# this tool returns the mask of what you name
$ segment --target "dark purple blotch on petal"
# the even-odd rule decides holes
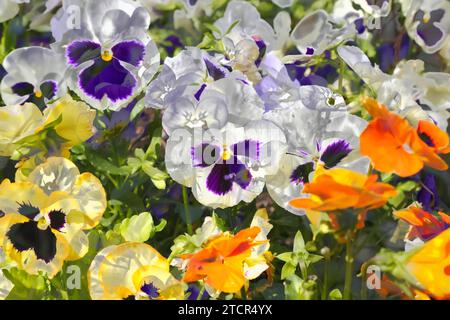
[[[206,84],[202,84],[198,90],[194,95],[195,98],[198,102],[200,99],[202,94],[206,88],[207,86]]]
[[[364,33],[365,29],[364,20],[363,18],[359,18],[354,21],[354,23],[355,27],[358,33],[360,34]]]
[[[320,160],[325,163],[326,168],[331,168],[335,166],[351,152],[352,150],[349,144],[346,140],[339,140],[332,143],[326,147],[321,156]]]
[[[14,84],[11,88],[13,93],[20,96],[25,96],[32,95],[34,92],[34,87],[31,83],[25,82],[21,82]]]
[[[265,43],[262,39],[258,38],[253,40],[255,41],[255,42],[258,47],[259,51],[259,55],[255,63],[256,66],[259,67],[261,63],[264,56],[265,56],[267,49],[267,47]]]
[[[243,163],[239,162],[239,160],[235,157],[228,163],[219,163],[215,164],[207,178],[206,184],[208,189],[215,194],[221,196],[231,192],[234,183],[238,184],[242,189],[246,189],[249,185],[251,181],[252,177],[250,172]]]
[[[65,213],[61,210],[53,210],[47,215],[49,215],[50,223],[51,228],[59,231],[63,228],[66,222],[66,217]]]
[[[137,84],[136,78],[126,69],[122,66],[118,60],[114,59],[108,62],[106,62],[100,59],[96,59],[93,65],[83,70],[79,76],[79,85],[83,92],[94,99],[101,100],[105,95],[113,102],[128,99],[133,93],[133,91]]]
[[[147,283],[141,287],[141,291],[148,295],[149,298],[151,299],[155,299],[159,297],[160,296],[159,291],[159,289],[152,283],[147,284]]]
[[[312,162],[307,162],[309,163],[302,164],[296,167],[292,172],[290,176],[290,181],[295,184],[299,184],[308,183],[309,181],[309,174],[314,171],[314,163]]]
[[[74,41],[67,47],[66,54],[69,64],[76,66],[93,59],[100,57],[101,53],[101,45],[92,41],[83,40],[81,41]]]
[[[117,59],[128,63],[136,67],[138,67],[142,62],[144,58],[145,52],[145,48],[143,44],[139,42],[135,41],[124,41],[117,44],[112,47],[113,57]]]
[[[6,235],[16,250],[20,252],[26,251],[32,249],[35,253],[36,257],[48,263],[56,256],[56,244],[57,240],[50,228],[43,230],[39,229],[36,221],[31,220],[24,223],[19,223],[12,225]]]
[[[20,214],[26,217],[31,220],[32,220],[38,215],[40,211],[39,208],[38,208],[34,206],[29,202],[28,203],[22,202],[24,203],[18,203],[19,206],[18,211]]]
[[[40,85],[40,90],[45,98],[49,100],[55,97],[58,89],[58,85],[56,82],[56,81],[49,80],[44,82]]]
[[[216,64],[207,58],[204,58],[204,61],[209,75],[216,81],[221,79],[225,77],[228,72],[229,71],[225,68]]]

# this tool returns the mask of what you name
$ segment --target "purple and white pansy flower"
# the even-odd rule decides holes
[[[262,120],[252,121],[241,127],[229,123],[221,129],[197,130],[192,133],[186,130],[178,130],[171,135],[167,143],[166,157],[165,161],[168,172],[175,181],[192,188],[193,193],[197,200],[204,205],[214,208],[225,208],[237,205],[240,201],[251,202],[263,191],[266,176],[275,173],[278,168],[278,164],[282,156],[286,151],[286,139],[280,128],[270,121]]]
[[[17,49],[8,54],[3,62],[3,66],[8,74],[2,79],[0,90],[3,101],[8,105],[22,104],[26,102],[32,102],[43,109],[48,102],[64,95],[67,91],[64,79],[66,67],[64,60],[64,56],[44,47],[27,47]]]
[[[442,49],[450,33],[450,2],[446,0],[429,0],[425,1],[419,0],[402,0],[402,11],[406,18],[405,25],[409,35],[426,53],[432,54]]]
[[[52,46],[56,49],[61,48],[65,51],[69,68],[68,86],[87,102],[97,109],[119,110],[127,105],[150,81],[156,72],[160,61],[158,51],[155,44],[147,32],[150,22],[150,16],[147,10],[136,2],[128,0],[69,0],[63,2],[63,7],[52,20],[52,32],[57,42]]]
[[[277,124],[284,132],[288,140],[288,149],[280,161],[279,170],[273,175],[266,177],[266,185],[271,198],[279,205],[290,212],[299,215],[305,214],[303,210],[290,206],[289,201],[301,195],[304,183],[311,181],[313,173],[319,164],[327,168],[344,167],[363,173],[367,173],[370,161],[359,154],[359,136],[368,123],[359,117],[351,115],[345,110],[328,107],[328,110],[324,108],[323,101],[318,101],[317,96],[311,94],[309,98],[287,108],[274,109],[266,113],[264,118]],[[312,101],[307,107],[303,104]],[[314,86],[307,86],[313,89]]]

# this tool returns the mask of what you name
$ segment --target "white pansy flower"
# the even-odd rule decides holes
[[[326,89],[314,86],[306,86],[310,90],[317,92],[314,94],[304,95],[305,99],[290,107],[271,110],[265,114],[264,118],[270,120],[282,128],[288,138],[288,151],[280,161],[280,168],[274,175],[267,177],[266,184],[270,195],[277,204],[294,214],[304,214],[303,210],[290,206],[289,201],[301,194],[304,183],[309,182],[316,167],[320,165],[330,168],[335,167],[343,167],[366,174],[370,160],[359,155],[359,136],[367,124],[364,120],[358,117],[348,114],[346,110],[341,108],[336,109],[331,106],[325,106],[327,102],[322,98],[319,90]]]
[[[0,86],[0,92],[5,103],[9,105],[20,104],[27,102],[33,102],[43,109],[46,103],[62,96],[67,92],[64,79],[66,69],[64,56],[46,48],[40,47],[26,47],[17,49],[8,54],[3,62],[3,66],[8,74],[3,79]]]
[[[380,71],[378,66],[373,67],[370,61],[363,51],[356,47],[350,46],[342,46],[338,48],[338,53],[343,60],[370,86],[377,92],[377,99],[391,109],[406,117],[414,124],[421,120],[431,120],[444,130],[447,126],[450,91],[450,75],[446,73],[432,72],[424,72],[424,62],[420,60],[401,61],[396,67],[392,75],[388,75]]]

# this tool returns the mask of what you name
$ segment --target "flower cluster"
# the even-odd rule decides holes
[[[448,186],[450,95],[450,3],[445,0],[347,0],[311,2],[296,1],[190,0],[0,0],[0,298],[25,299],[179,300],[184,299],[368,299],[366,288],[355,291],[355,279],[359,273],[365,280],[369,264],[384,272],[370,298],[450,299],[450,227]],[[69,284],[68,275],[78,269],[77,290]]]

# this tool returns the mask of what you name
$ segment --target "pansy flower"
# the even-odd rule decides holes
[[[3,66],[8,74],[2,80],[0,89],[3,100],[7,105],[22,104],[26,102],[31,102],[39,106],[41,110],[45,107],[46,103],[64,95],[66,91],[64,80],[66,67],[64,61],[64,56],[57,53],[49,49],[41,47],[28,47],[17,49],[8,54],[3,62]]]
[[[148,84],[155,73],[159,64],[159,54],[155,44],[147,32],[150,22],[150,16],[147,10],[136,2],[125,0],[91,0],[87,1],[71,0],[63,2],[63,7],[52,20],[52,29],[53,35],[57,41],[54,45],[55,49],[61,46],[65,51],[69,72],[68,86],[73,90],[84,100],[97,109],[106,109],[117,110],[125,106]],[[75,28],[70,28],[73,18],[73,12],[74,7],[79,8],[78,17],[79,26]]]
[[[207,84],[225,77],[229,74],[229,70],[217,63],[214,58],[205,51],[194,47],[190,47],[181,52],[176,56],[172,58],[169,57],[165,59],[164,64],[160,73],[147,89],[145,100],[146,105],[153,108],[164,109],[177,100],[179,96],[183,94],[190,87],[196,87],[189,89],[196,94],[201,95],[202,84]]]
[[[88,271],[88,281],[90,297],[94,300],[184,300],[185,286],[170,273],[170,266],[168,260],[162,256],[152,247],[149,244],[129,242],[104,248],[95,257]]]
[[[268,113],[264,117],[273,121],[283,128],[288,139],[288,150],[281,160],[279,170],[273,175],[267,177],[266,182],[267,188],[272,198],[278,205],[295,214],[304,214],[304,211],[289,204],[291,199],[301,194],[304,184],[310,182],[314,175],[315,169],[319,166],[323,166],[328,169],[338,167],[350,169],[362,173],[367,173],[369,165],[369,159],[361,155],[359,151],[359,135],[367,124],[361,118],[342,112],[312,110],[301,106],[297,106],[286,110],[275,110]]]
[[[450,91],[448,83],[450,83],[450,75],[442,72],[424,72],[424,62],[420,60],[415,60],[401,61],[396,67],[392,75],[385,74],[380,70],[378,66],[372,66],[372,63],[362,50],[354,46],[340,46],[337,50],[340,57],[355,71],[357,75],[377,93],[377,99],[391,109],[408,118],[412,123],[416,124],[420,120],[429,120],[437,123],[440,128],[447,129],[447,119],[450,114],[447,110],[449,106]]]
[[[409,1],[402,1],[402,9],[403,13],[406,18],[405,25],[409,35],[425,52],[431,54],[436,52],[442,48],[450,31],[450,3],[445,0],[436,0],[428,1],[413,0]]]
[[[396,195],[396,191],[394,187],[385,183],[377,182],[377,175],[366,175],[342,168],[335,168],[327,170],[319,166],[312,181],[304,185],[303,192],[310,194],[310,198],[299,198],[291,200],[290,205],[307,210],[328,212],[349,209],[361,210],[362,212],[383,206],[390,198]]]
[[[216,208],[224,208],[236,205],[241,201],[250,202],[263,191],[265,175],[273,174],[278,167],[278,162],[285,150],[285,137],[282,131],[270,121],[261,120],[249,122],[242,128],[229,123],[220,130],[197,131],[192,134],[185,130],[178,130],[170,136],[167,145],[165,162],[168,172],[174,180],[187,186],[192,187],[193,193],[197,200],[204,205]]]
[[[17,154],[27,154],[31,149],[35,149],[55,155],[67,155],[68,150],[73,146],[85,141],[93,135],[93,123],[95,116],[95,111],[90,109],[84,102],[76,102],[69,96],[65,96],[47,107],[42,114],[37,106],[31,103],[26,103],[23,105],[12,105],[0,108],[0,156],[10,156]],[[48,135],[44,141],[44,146],[40,144],[38,134],[48,129],[51,127],[59,138],[54,141]]]
[[[247,38],[257,37],[263,41],[267,47],[268,52],[269,51],[275,50],[276,38],[275,32],[270,24],[262,18],[256,7],[245,1],[233,0],[228,3],[223,17],[217,20],[214,25],[217,27],[221,34],[217,34],[217,36],[225,36],[232,26],[234,25],[231,31],[234,35],[234,37]]]
[[[450,230],[446,230],[431,240],[427,242],[413,253],[411,257],[407,260],[406,268],[410,274],[416,278],[425,293],[435,299],[440,299],[444,300],[450,298],[450,254],[449,250],[450,244]]]
[[[269,268],[267,259],[267,255],[270,245],[267,239],[267,235],[273,226],[268,222],[267,210],[263,209],[259,209],[255,214],[250,227],[241,231],[234,235],[228,232],[220,232],[212,219],[206,219],[201,229],[201,232],[197,232],[196,238],[202,240],[197,243],[197,248],[191,253],[180,255],[181,261],[176,262],[185,272],[183,279],[186,282],[204,281],[207,291],[214,296],[221,292],[232,293],[237,293],[244,285],[247,281],[255,279]]]
[[[416,174],[426,165],[437,170],[447,170],[448,166],[438,154],[446,154],[450,152],[449,141],[448,135],[434,124],[432,122],[421,120],[416,128],[410,125],[407,120],[396,114],[390,111],[384,106],[373,99],[369,98],[365,98],[362,103],[365,107],[374,118],[369,124],[360,137],[361,153],[369,157],[375,169],[382,172],[390,173],[394,173],[402,177],[407,177]]]
[[[22,269],[31,274],[36,274],[40,271],[46,272],[50,278],[61,270],[64,261],[78,259],[84,256],[88,249],[88,240],[84,231],[95,227],[99,222],[106,208],[106,195],[100,181],[90,173],[81,174],[72,162],[64,158],[57,158],[53,157],[34,169],[25,180],[17,181],[13,183],[6,179],[0,185],[0,211],[5,213],[0,220],[0,243],[7,257],[16,263],[18,268]]]
[[[303,17],[296,26],[292,29],[291,37],[301,55],[306,56],[315,56],[320,55],[330,48],[345,40],[352,38],[357,32],[355,24],[346,24],[342,27],[336,26],[329,14],[322,10],[317,10]]]
[[[394,212],[394,215],[400,219],[406,222],[410,225],[410,229],[406,236],[406,240],[413,241],[416,237],[423,241],[427,241],[434,237],[438,235],[445,230],[450,226],[450,216],[449,216],[442,212],[438,212],[436,215],[432,213],[428,212],[417,206],[411,206],[411,207],[401,210]]]

